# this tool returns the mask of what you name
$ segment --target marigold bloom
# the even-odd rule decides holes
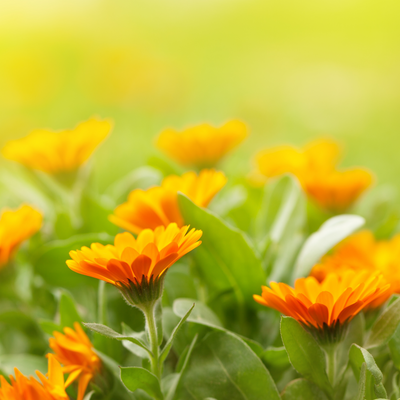
[[[294,288],[282,283],[270,282],[271,289],[263,285],[262,290],[262,296],[254,295],[254,299],[261,304],[275,309],[283,314],[294,318],[309,328],[320,330],[332,328],[344,324],[349,321],[364,308],[374,301],[385,295],[390,285],[383,282],[382,275],[374,274],[364,271],[357,273],[350,269],[341,275],[330,273],[322,282],[318,282],[314,277],[301,278],[296,280]]]
[[[97,147],[108,135],[112,126],[109,121],[92,118],[77,125],[75,129],[58,132],[43,129],[35,130],[25,137],[21,139],[9,141],[5,146],[2,151],[4,157],[22,164],[30,168],[39,170],[53,174],[72,171],[76,169],[86,161]]]
[[[126,229],[134,233],[139,233],[144,229],[154,229],[160,226],[167,226],[174,221],[180,227],[184,226],[184,221],[179,209],[177,197],[177,193],[181,192],[189,197],[193,202],[201,207],[206,207],[219,190],[225,185],[227,180],[224,174],[213,169],[208,170],[206,169],[201,171],[198,175],[192,171],[186,173],[181,176],[172,175],[165,178],[160,187],[155,187],[145,190],[138,189],[134,190],[129,194],[128,201],[120,205],[115,209],[114,214],[109,217],[110,221],[122,228]]]
[[[70,269],[78,273],[96,278],[112,284],[119,288],[125,296],[136,296],[136,290],[133,294],[124,290],[129,289],[146,288],[163,279],[167,270],[179,259],[184,255],[197,247],[201,244],[200,239],[202,232],[194,229],[188,232],[188,225],[180,228],[174,222],[165,227],[161,226],[154,230],[146,229],[141,232],[136,239],[128,232],[118,234],[115,238],[114,245],[108,245],[104,246],[98,243],[93,243],[90,249],[83,246],[81,250],[69,252],[72,260],[68,260],[67,264]],[[133,298],[126,299],[131,303],[136,303],[140,301],[140,294]],[[154,296],[161,296],[162,289],[159,285]]]
[[[262,151],[257,155],[256,160],[260,172],[269,178],[275,177],[287,173],[291,173],[297,177],[305,192],[322,207],[331,211],[342,211],[350,207],[373,182],[372,174],[365,169],[355,168],[341,171],[336,168],[341,150],[335,142],[324,139],[309,143],[302,151],[290,146],[284,146]]]
[[[32,377],[28,378],[23,375],[15,368],[15,378],[10,375],[11,385],[5,380],[3,376],[0,376],[0,381],[1,385],[0,390],[0,400],[69,400],[69,398],[65,391],[64,378],[62,368],[54,356],[50,355],[48,363],[48,378],[38,371],[36,372],[40,379],[41,383]]]
[[[3,210],[0,217],[0,267],[6,264],[9,260],[14,252],[20,244],[38,231],[42,224],[42,216],[39,212],[28,205],[22,205],[19,209],[13,210]]]
[[[370,305],[372,307],[377,307],[383,303],[391,294],[396,293],[400,294],[400,233],[389,240],[376,240],[371,231],[361,231],[347,238],[337,246],[332,253],[322,258],[321,262],[314,266],[311,273],[318,281],[322,281],[330,273],[335,272],[342,275],[346,270],[352,270],[356,272],[367,270],[371,273],[382,273],[384,282],[390,284],[390,288],[384,297],[378,299]]]
[[[74,322],[74,329],[67,327],[64,328],[64,334],[57,332],[53,332],[54,338],[50,338],[49,342],[50,348],[55,352],[54,356],[63,366],[63,372],[70,374],[65,385],[67,387],[78,378],[79,380],[77,400],[82,400],[88,384],[95,374],[100,371],[101,363],[100,359],[94,351],[92,344],[78,322]],[[50,353],[48,356],[52,356]]]
[[[171,129],[164,130],[159,136],[156,142],[157,147],[163,151],[168,155],[183,165],[187,166],[208,167],[214,166],[230,151],[243,141],[247,135],[247,130],[245,124],[240,121],[234,120],[228,122],[220,127],[214,127],[208,124],[203,124],[188,128],[181,132]]]

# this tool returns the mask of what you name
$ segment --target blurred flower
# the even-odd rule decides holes
[[[325,139],[321,139],[309,143],[302,151],[290,146],[283,146],[259,152],[255,158],[260,172],[269,178],[275,177],[287,173],[291,173],[297,177],[305,192],[322,207],[331,211],[340,212],[350,207],[358,198],[373,182],[372,174],[367,170],[359,168],[340,170],[336,168],[341,150],[335,142]]]
[[[58,362],[53,355],[50,355],[48,363],[49,364],[47,377],[38,371],[36,372],[42,383],[42,384],[32,377],[28,378],[23,375],[15,368],[15,378],[11,375],[10,377],[11,385],[7,382],[3,376],[0,376],[0,381],[1,385],[0,392],[0,400],[69,400],[69,398],[65,391],[64,377],[61,365]]]
[[[202,170],[198,175],[192,171],[186,173],[181,176],[172,175],[165,178],[161,184],[161,187],[154,187],[146,190],[136,189],[129,194],[128,201],[118,206],[110,217],[110,221],[122,228],[126,229],[134,233],[139,233],[144,229],[154,229],[160,226],[167,226],[173,221],[180,227],[184,226],[184,222],[178,206],[177,193],[181,192],[186,195],[196,204],[201,207],[206,207],[219,190],[225,185],[227,180],[224,174],[213,169],[209,170]]]
[[[54,338],[49,338],[49,346],[55,352],[54,356],[63,366],[63,373],[68,373],[70,374],[65,385],[67,387],[78,378],[79,380],[77,400],[82,400],[89,382],[100,369],[101,365],[101,361],[93,349],[92,344],[78,322],[74,322],[74,330],[68,327],[64,327],[64,334],[57,332],[53,332]],[[48,357],[53,355],[49,354]]]
[[[320,263],[314,266],[311,273],[318,281],[322,281],[330,273],[335,272],[340,275],[348,270],[352,270],[358,273],[363,270],[367,270],[371,273],[381,273],[385,283],[389,283],[390,287],[385,296],[378,299],[371,303],[371,307],[378,307],[393,293],[400,293],[400,233],[389,240],[376,241],[371,231],[361,231],[347,238],[334,249],[333,253],[325,256]]]
[[[114,245],[102,245],[98,243],[93,243],[90,248],[84,247],[80,250],[69,252],[72,260],[68,260],[67,264],[70,269],[80,274],[93,277],[112,284],[119,288],[130,304],[139,304],[143,301],[152,301],[160,297],[162,293],[162,284],[166,271],[179,259],[184,255],[197,247],[201,244],[200,239],[202,232],[194,229],[188,232],[188,225],[180,228],[174,222],[165,227],[161,226],[154,230],[146,229],[141,232],[136,239],[128,232],[118,234],[115,238]]]
[[[3,210],[0,217],[0,266],[5,265],[13,255],[13,253],[21,243],[37,232],[41,228],[42,222],[42,216],[39,212],[28,205],[22,205],[19,209],[13,210]]]
[[[203,124],[188,128],[181,132],[171,129],[164,130],[157,139],[156,144],[158,148],[183,165],[187,166],[206,167],[213,167],[231,150],[244,140],[247,135],[247,129],[244,123],[240,121],[233,120],[218,128],[212,126],[208,124]]]
[[[16,161],[30,168],[39,170],[53,174],[75,170],[87,160],[99,144],[106,138],[110,131],[111,127],[111,123],[107,120],[100,120],[93,118],[77,125],[75,129],[56,132],[42,129],[33,131],[27,136],[21,139],[10,141],[5,145],[2,151],[3,156],[11,160]]]
[[[328,334],[338,329],[351,319],[364,308],[374,301],[386,295],[390,285],[384,283],[382,275],[376,274],[371,274],[367,271],[356,272],[348,270],[340,275],[333,273],[328,274],[322,282],[318,282],[314,277],[301,278],[296,280],[294,288],[282,283],[270,282],[271,289],[262,285],[262,296],[254,295],[254,300],[265,306],[273,308],[286,315],[294,318],[315,333],[315,330]]]

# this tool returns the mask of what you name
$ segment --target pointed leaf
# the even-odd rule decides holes
[[[297,371],[304,377],[312,381],[329,395],[333,392],[326,371],[326,359],[324,351],[320,347],[311,334],[306,331],[297,321],[290,317],[282,317],[281,322],[281,334],[282,340],[288,354],[290,362]]]
[[[134,392],[138,389],[142,389],[148,394],[153,397],[157,400],[163,400],[163,396],[161,390],[159,381],[157,377],[146,369],[139,367],[121,367],[121,379],[124,384],[130,391]]]
[[[179,330],[188,318],[190,314],[195,306],[194,302],[191,307],[183,317],[173,331],[169,339],[161,352],[160,357],[160,362],[162,363],[166,358],[167,357],[172,346],[173,341],[175,337]]]
[[[397,298],[382,314],[377,320],[372,327],[369,337],[365,346],[367,348],[376,347],[384,344],[388,342],[395,332],[400,322],[400,298]]]
[[[294,278],[306,276],[314,265],[318,262],[321,257],[337,244],[365,224],[365,220],[361,216],[353,215],[340,215],[331,218],[322,225],[319,230],[311,235],[304,244],[296,263],[294,274]]]
[[[305,379],[297,379],[292,381],[287,385],[282,393],[282,400],[329,400],[324,393],[320,388],[313,383]]]
[[[65,291],[62,291],[59,303],[60,324],[61,328],[68,327],[73,328],[74,323],[77,322],[82,323],[82,319],[76,309],[75,303],[71,295]]]

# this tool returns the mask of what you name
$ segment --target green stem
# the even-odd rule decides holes
[[[107,325],[107,315],[106,292],[105,294],[106,288],[106,283],[107,282],[99,280],[98,295],[98,320],[100,324]]]
[[[333,344],[326,348],[327,360],[327,371],[329,380],[333,388],[335,389],[336,381],[337,366],[336,359],[336,350],[337,346]]]
[[[147,307],[144,307],[143,310],[146,320],[146,327],[148,331],[150,342],[150,347],[153,355],[151,358],[151,368],[153,373],[157,378],[161,379],[161,366],[159,360],[159,350],[157,330],[155,312],[156,301],[155,301],[148,304]]]

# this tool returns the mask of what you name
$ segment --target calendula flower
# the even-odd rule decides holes
[[[381,297],[369,305],[374,308],[379,306],[389,298],[391,294],[396,293],[400,294],[400,233],[389,240],[376,240],[372,232],[366,230],[357,233],[346,239],[335,248],[332,253],[322,258],[321,262],[314,266],[311,273],[318,281],[322,281],[330,273],[335,272],[341,274],[350,269],[357,273],[366,269],[371,273],[381,273],[385,283],[389,283],[390,287],[385,296]]]
[[[283,314],[294,318],[313,333],[322,337],[327,336],[340,337],[340,329],[364,308],[381,297],[385,296],[391,285],[384,283],[382,275],[374,274],[364,271],[357,273],[349,269],[340,275],[333,273],[328,274],[322,282],[318,282],[314,277],[301,278],[296,280],[294,288],[282,283],[270,282],[270,288],[262,285],[262,296],[254,295],[254,300],[265,306],[276,309]]]
[[[213,169],[208,170],[206,169],[201,171],[198,175],[192,171],[179,176],[172,175],[165,178],[161,184],[161,187],[155,187],[145,190],[137,189],[131,192],[127,201],[116,208],[113,215],[109,217],[111,222],[134,233],[139,233],[144,229],[154,229],[160,226],[167,226],[174,221],[180,227],[184,226],[184,221],[179,209],[177,193],[181,192],[189,197],[193,202],[201,207],[206,207],[219,190],[225,185],[227,180],[224,174]]]
[[[78,395],[77,400],[82,400],[89,382],[100,369],[101,365],[100,359],[94,351],[93,346],[91,342],[83,330],[78,322],[74,322],[74,329],[67,327],[64,328],[64,334],[57,332],[53,332],[54,338],[50,338],[49,342],[50,348],[54,351],[54,356],[63,366],[63,373],[68,373],[69,376],[65,385],[67,387],[73,382],[78,379],[79,380],[78,389]],[[50,353],[47,357],[53,357]]]
[[[42,216],[39,212],[28,205],[22,205],[21,207],[15,210],[10,210],[6,209],[2,211],[0,218],[0,266],[4,265],[8,262],[19,245],[34,234],[41,228],[42,222]]]
[[[102,245],[98,243],[93,243],[90,248],[84,247],[79,251],[70,251],[71,260],[67,260],[67,264],[70,269],[78,273],[96,278],[112,284],[119,288],[128,302],[133,305],[139,305],[144,302],[156,300],[162,295],[163,281],[166,271],[181,257],[200,245],[201,231],[193,229],[188,232],[188,226],[179,228],[176,223],[171,223],[167,227],[159,226],[154,230],[146,229],[141,232],[136,239],[128,232],[118,234],[115,238],[114,245]]]
[[[36,371],[41,383],[32,377],[28,378],[23,375],[15,368],[15,378],[10,375],[11,384],[8,383],[3,376],[0,376],[0,381],[1,385],[0,390],[0,400],[69,400],[69,398],[65,391],[64,377],[61,365],[57,361],[54,356],[50,355],[48,363],[49,364],[47,377],[38,371]]]
[[[300,150],[290,146],[284,146],[262,151],[257,155],[256,159],[259,170],[262,174],[269,178],[288,173],[295,175],[308,196],[325,209],[335,212],[343,211],[350,207],[373,182],[372,174],[367,169],[357,168],[340,170],[336,168],[341,150],[335,142],[323,139],[309,143],[304,149]]]
[[[218,128],[207,124],[203,124],[188,128],[181,132],[171,129],[164,130],[159,136],[156,142],[157,147],[184,166],[209,167],[215,166],[225,155],[243,141],[247,134],[247,130],[245,125],[242,121],[233,120],[225,124]]]
[[[18,162],[29,168],[43,171],[47,173],[54,174],[76,170],[80,166],[87,160],[96,148],[107,136],[111,129],[111,123],[106,120],[100,120],[93,118],[77,125],[75,129],[57,132],[41,129],[33,131],[27,136],[21,139],[10,141],[6,144],[2,151],[3,156],[8,159]]]

